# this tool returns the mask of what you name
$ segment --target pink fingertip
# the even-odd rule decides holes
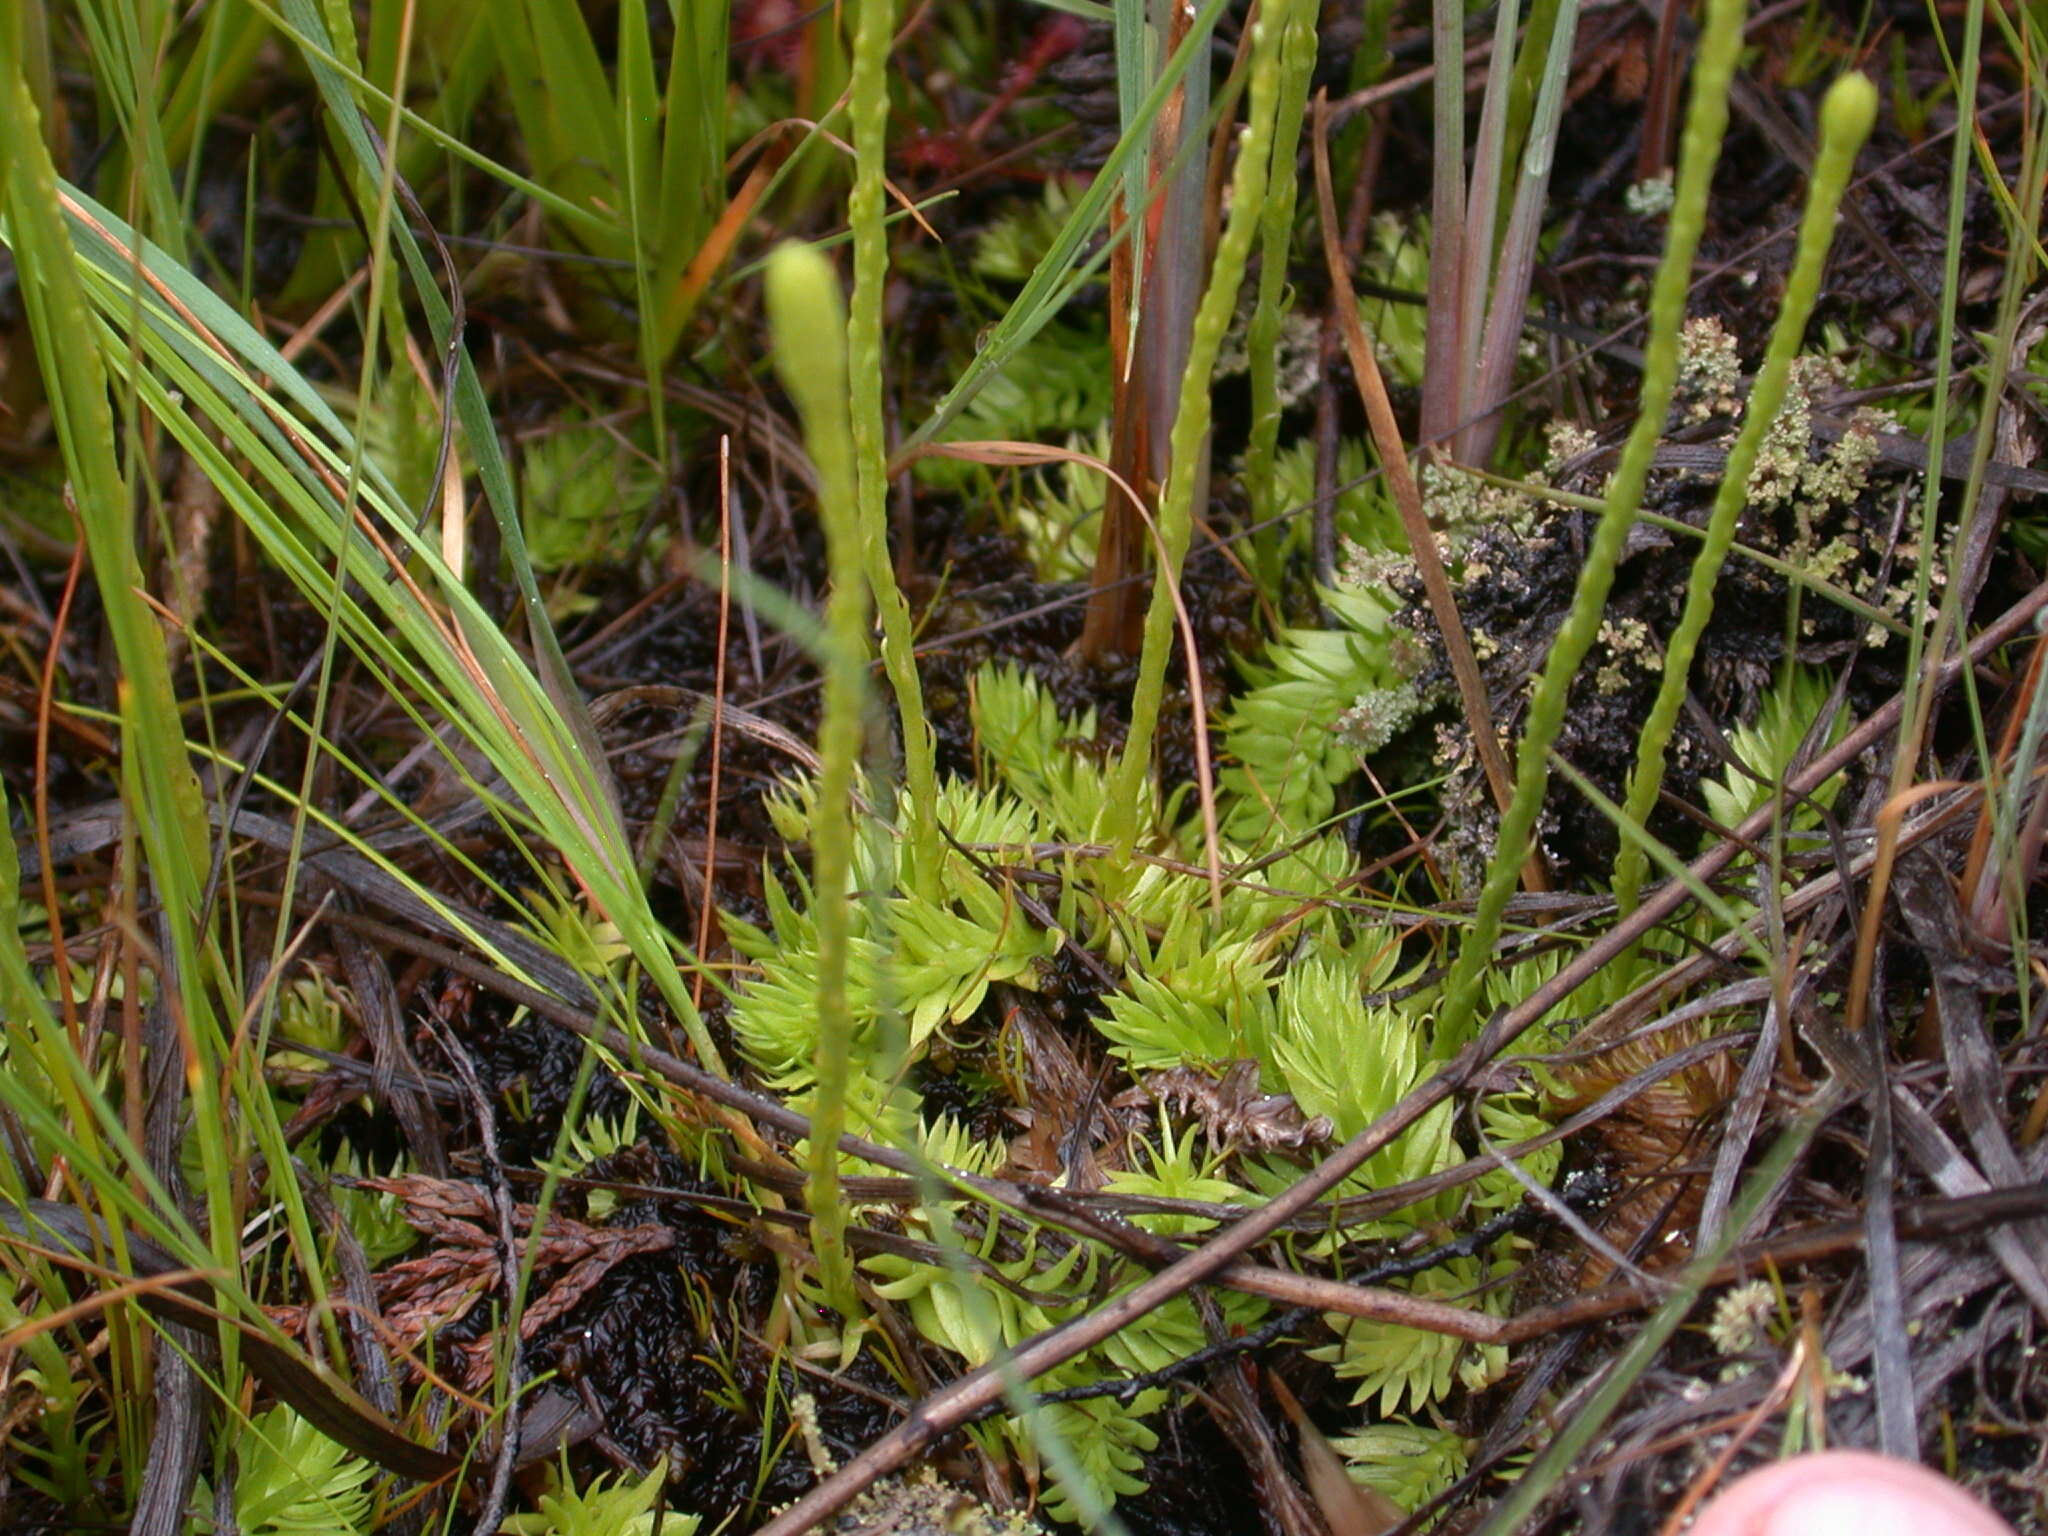
[[[1863,1451],[1834,1451],[1796,1457],[1749,1473],[1713,1499],[1690,1529],[1690,1536],[2013,1536],[2012,1528],[1944,1477],[1915,1464]]]

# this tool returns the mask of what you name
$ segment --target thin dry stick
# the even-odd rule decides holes
[[[730,435],[722,433],[719,440],[720,580],[708,790],[702,884],[695,953],[701,956],[709,953],[721,783],[722,745],[730,606],[732,537],[730,483]],[[706,971],[699,966],[693,979],[692,1003],[701,1008]]]
[[[1967,786],[1959,781],[1937,780],[1915,785],[1889,797],[1876,816],[1875,857],[1857,938],[1844,1008],[1843,1034],[1853,1040],[1861,1036],[1869,1003],[1870,985],[1882,915],[1897,854],[1899,832],[1904,813],[1931,796]]]
[[[33,754],[33,800],[37,849],[42,862],[42,892],[50,930],[50,942],[61,1015],[67,1035],[76,1042],[81,1035],[63,919],[64,909],[51,860],[49,796],[49,746],[54,703],[73,603],[79,588],[89,550],[68,485],[62,499],[78,530],[57,610],[50,625],[46,660],[39,681]]]
[[[1331,296],[1357,388],[1410,546],[1445,646],[1479,759],[1498,808],[1505,812],[1513,793],[1512,779],[1495,728],[1485,688],[1459,614],[1370,342],[1365,332],[1341,249],[1327,149],[1328,97],[1320,92],[1315,103],[1312,149],[1323,253],[1332,288]],[[1524,885],[1534,892],[1549,888],[1538,855],[1532,852],[1524,870]]]

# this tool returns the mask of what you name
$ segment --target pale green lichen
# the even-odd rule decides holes
[[[1351,591],[1399,590],[1419,579],[1414,560],[1408,555],[1373,549],[1353,542],[1343,550],[1337,575],[1340,585]]]
[[[1398,677],[1409,679],[1419,676],[1430,662],[1430,651],[1425,641],[1413,631],[1401,626],[1395,626],[1389,629],[1386,651],[1387,661]]]
[[[1593,430],[1578,423],[1556,418],[1546,427],[1546,453],[1543,469],[1544,479],[1554,482],[1571,462],[1592,451],[1597,444],[1597,435]]]
[[[1794,360],[1783,404],[1767,430],[1747,487],[1752,505],[1770,508],[1789,504],[1806,519],[1814,513],[1852,503],[1868,488],[1870,473],[1879,456],[1879,434],[1896,425],[1888,414],[1867,407],[1857,408],[1835,440],[1816,455],[1813,417],[1815,401],[1843,385],[1846,377],[1840,364],[1828,356],[1803,355]]]
[[[1776,1294],[1770,1282],[1754,1280],[1731,1288],[1717,1300],[1707,1332],[1709,1341],[1722,1355],[1737,1356],[1750,1353],[1768,1340],[1768,1325],[1777,1310]]]
[[[1805,569],[1820,581],[1837,582],[1851,567],[1859,557],[1860,552],[1853,542],[1843,537],[1836,537],[1805,561]]]
[[[1340,714],[1333,728],[1337,738],[1362,757],[1378,751],[1409,725],[1422,710],[1425,702],[1420,691],[1411,683],[1392,687],[1370,688],[1359,693],[1350,707]]]
[[[1524,492],[1492,484],[1458,466],[1431,463],[1424,465],[1418,477],[1426,514],[1433,525],[1446,531],[1450,545],[1457,546],[1461,535],[1480,527],[1503,524],[1525,532],[1531,527],[1535,504]]]
[[[1714,316],[1702,316],[1686,321],[1680,336],[1679,376],[1676,392],[1685,420],[1697,423],[1719,416],[1733,416],[1741,403],[1741,368],[1737,341]]]
[[[1667,173],[1632,184],[1624,194],[1624,205],[1629,213],[1639,218],[1660,218],[1669,213],[1676,196],[1671,176]]]
[[[1792,501],[1798,494],[1812,439],[1811,400],[1815,387],[1824,384],[1830,376],[1827,359],[1803,355],[1793,361],[1784,402],[1764,432],[1756,463],[1747,485],[1752,504],[1775,505]]]
[[[930,1469],[920,1469],[907,1479],[885,1478],[866,1490],[839,1516],[835,1528],[845,1531],[887,1533],[891,1536],[1036,1536],[1042,1527],[1020,1511],[995,1511],[967,1490],[940,1480]]]
[[[1631,672],[1650,668],[1655,660],[1648,625],[1640,618],[1624,617],[1603,621],[1599,633],[1598,642],[1611,658],[1602,665],[1596,675],[1595,684],[1600,693],[1610,695],[1620,692],[1629,685]]]
[[[1923,625],[1932,621],[1939,603],[1939,595],[1946,585],[1946,573],[1941,551],[1938,547],[1923,555],[1918,540],[1903,540],[1894,549],[1893,571],[1898,577],[1877,594],[1861,593],[1910,626]],[[1915,613],[1916,574],[1924,564],[1929,600]],[[1867,644],[1884,644],[1891,638],[1883,626],[1872,622],[1866,634]]]

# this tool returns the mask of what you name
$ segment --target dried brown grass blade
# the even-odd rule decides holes
[[[1297,1399],[1278,1376],[1269,1373],[1265,1378],[1272,1395],[1296,1429],[1300,1458],[1306,1483],[1333,1536],[1382,1536],[1405,1522],[1407,1512],[1385,1495],[1351,1481],[1342,1461],[1305,1412]]]
[[[1328,100],[1319,92],[1313,114],[1312,147],[1320,229],[1335,310],[1354,377],[1398,511],[1447,652],[1476,751],[1497,808],[1505,812],[1513,793],[1512,777],[1497,734],[1485,688],[1450,587],[1370,341],[1359,317],[1355,294],[1341,253],[1327,146]],[[1550,888],[1538,855],[1532,852],[1523,874],[1524,887],[1535,892]]]

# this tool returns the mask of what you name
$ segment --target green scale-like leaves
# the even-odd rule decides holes
[[[940,1166],[987,1174],[1005,1165],[1009,1150],[925,1109],[917,1085],[935,1070],[999,1094],[1001,1016],[989,998],[995,983],[1040,990],[1069,937],[1118,976],[1090,1020],[1108,1054],[1130,1074],[1254,1061],[1261,1093],[1291,1094],[1305,1117],[1327,1117],[1338,1139],[1354,1135],[1412,1090],[1439,1064],[1430,1051],[1431,958],[1390,915],[1330,901],[1356,865],[1341,835],[1308,838],[1257,862],[1248,850],[1224,845],[1225,865],[1247,871],[1212,899],[1192,815],[1154,801],[1134,809],[1173,839],[1161,859],[1117,859],[1098,840],[1109,777],[1095,749],[1095,718],[1064,719],[1040,684],[1012,670],[986,667],[971,682],[981,781],[948,780],[938,788],[937,821],[949,834],[944,855],[920,886],[909,880],[910,844],[858,801],[844,889],[818,891],[795,864],[766,880],[767,926],[726,919],[735,947],[760,969],[742,988],[730,1021],[750,1065],[803,1109],[816,1098],[818,904],[835,900],[849,929],[845,994],[852,1024],[843,1097],[849,1129],[919,1151]],[[882,1296],[902,1305],[923,1336],[976,1366],[1145,1278],[1140,1269],[1076,1239],[971,1209],[898,1211],[908,1236],[965,1246],[944,1264],[897,1254],[867,1256],[860,1267]],[[1299,1178],[1301,1162],[1279,1153],[1218,1144],[1177,1105],[1135,1117],[1133,1137],[1105,1173],[1108,1190],[1219,1204],[1256,1204]],[[1382,1415],[1425,1411],[1455,1389],[1492,1380],[1505,1357],[1407,1329],[1336,1318],[1331,1362]],[[1058,1405],[1037,1428],[1064,1431],[1078,1473],[1105,1502],[1135,1491],[1163,1393],[1124,1403],[1093,1399]],[[1181,1297],[1036,1383],[1044,1391],[1157,1370],[1209,1342],[1193,1303]],[[1455,1194],[1300,1239],[1305,1258],[1340,1265],[1361,1241],[1395,1238],[1520,1199],[1522,1187],[1503,1170]],[[1432,1174],[1471,1156],[1444,1104],[1395,1139],[1337,1191],[1353,1196]],[[1439,1299],[1459,1299],[1509,1266],[1499,1251],[1440,1266],[1406,1283]],[[1479,1123],[1492,1145],[1510,1145],[1543,1129],[1533,1095],[1482,1102]],[[795,847],[808,843],[821,806],[815,782],[792,782],[770,802],[778,832]],[[1271,1313],[1267,1300],[1224,1291],[1215,1296],[1227,1328],[1251,1330]],[[1211,1223],[1173,1213],[1137,1218],[1156,1232],[1186,1234]],[[1031,1458],[1033,1440],[1013,1423],[1003,1432],[1010,1453]],[[1056,1473],[1048,1509],[1079,1511]],[[1533,1178],[1554,1173],[1555,1150],[1531,1160]]]

